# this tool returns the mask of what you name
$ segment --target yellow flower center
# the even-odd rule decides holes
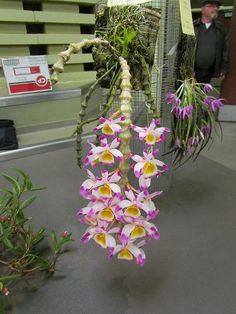
[[[98,189],[100,194],[106,196],[111,196],[112,193],[110,188],[109,185],[106,184],[102,186]]]
[[[130,251],[126,248],[123,250],[118,254],[118,258],[121,259],[132,260],[133,258],[133,256]]]
[[[129,206],[131,207],[126,208],[125,213],[125,214],[129,216],[136,217],[140,216],[140,211],[137,206],[133,204],[134,205]]]
[[[107,150],[102,154],[101,159],[102,161],[106,163],[110,163],[114,161],[113,155],[111,154],[109,150]]]
[[[102,219],[109,221],[113,220],[114,216],[114,215],[111,209],[109,208],[105,208],[99,213],[99,217]]]
[[[106,246],[106,235],[102,233],[100,234],[96,234],[94,237],[95,242],[97,243],[104,248],[106,248],[107,244]]]
[[[138,238],[145,236],[146,233],[144,228],[140,226],[135,226],[134,230],[131,232],[131,236],[133,239]]]
[[[112,135],[114,134],[114,132],[108,124],[107,124],[102,128],[102,132],[103,134]]]
[[[152,134],[148,134],[145,138],[145,140],[146,142],[151,144],[155,143],[156,139],[156,138],[157,137]]]
[[[144,165],[143,172],[145,176],[146,174],[146,176],[154,174],[156,170],[156,165],[154,163],[150,162],[146,162]]]

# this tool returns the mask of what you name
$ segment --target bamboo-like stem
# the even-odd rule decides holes
[[[121,123],[122,130],[119,136],[120,140],[121,138],[120,150],[125,158],[120,162],[119,167],[121,174],[121,178],[119,184],[123,191],[128,182],[128,172],[130,167],[129,164],[129,160],[131,152],[130,145],[131,135],[130,131],[131,119],[132,108],[131,104],[132,102],[131,89],[131,85],[130,81],[131,75],[129,71],[129,67],[126,60],[120,56],[119,60],[121,67],[122,72],[121,75],[121,79],[122,79],[120,87],[121,87],[121,93],[119,97],[120,101],[120,108],[121,114],[127,118]]]
[[[60,73],[64,72],[64,66],[68,61],[70,58],[72,54],[76,54],[77,53],[83,48],[87,48],[93,45],[95,46],[102,45],[106,46],[110,48],[111,52],[115,53],[115,48],[111,46],[111,44],[106,40],[96,38],[91,40],[85,39],[82,41],[78,43],[71,43],[68,48],[68,49],[59,53],[59,60],[54,64],[52,68],[53,72],[51,76],[51,79],[53,83],[59,82],[58,81],[58,73]]]
[[[81,138],[83,130],[83,126],[88,123],[98,120],[99,118],[107,113],[111,106],[113,101],[120,82],[114,82],[114,87],[111,92],[111,95],[107,104],[103,111],[96,117],[83,121],[86,112],[88,101],[92,93],[95,89],[98,84],[102,79],[109,74],[112,69],[116,66],[116,64],[112,67],[101,77],[92,85],[86,95],[84,100],[81,105],[81,110],[79,113],[79,119],[78,124],[76,130],[72,136],[77,133],[77,158],[78,166],[80,167],[82,166],[81,159]],[[68,48],[68,49],[64,51],[59,54],[59,60],[54,64],[52,68],[53,72],[51,76],[52,83],[56,83],[58,80],[58,73],[62,73],[64,70],[64,66],[70,58],[72,54],[78,53],[82,48],[87,48],[91,46],[97,46],[102,45],[106,46],[110,49],[112,53],[115,53],[115,48],[106,40],[96,38],[92,40],[85,39],[79,43],[71,43]],[[118,81],[118,75],[116,80]]]

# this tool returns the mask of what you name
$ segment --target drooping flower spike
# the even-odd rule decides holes
[[[115,158],[120,162],[112,172],[102,169],[100,174],[96,176],[89,170],[87,170],[88,177],[82,184],[80,190],[81,196],[88,200],[88,205],[78,210],[77,216],[81,222],[89,225],[82,238],[82,243],[87,243],[92,239],[103,248],[108,249],[108,257],[110,258],[115,255],[120,259],[129,261],[135,260],[138,265],[143,266],[146,259],[145,253],[141,247],[145,245],[152,239],[159,240],[159,232],[157,227],[149,221],[157,216],[159,211],[153,201],[161,192],[148,193],[152,177],[161,175],[168,167],[161,161],[154,159],[159,150],[153,150],[154,145],[158,144],[164,140],[166,132],[170,132],[168,128],[158,127],[159,121],[153,119],[148,127],[141,127],[132,125],[131,118],[131,110],[130,75],[126,61],[121,58],[122,77],[120,100],[121,107],[114,115],[109,118],[100,118],[100,125],[93,130],[100,133],[104,134],[98,138],[100,142],[99,146],[89,143],[91,147],[84,162],[85,167],[94,166],[100,163],[103,165],[115,165]],[[133,157],[129,144],[131,137],[131,129],[138,133],[139,141],[144,141],[146,145],[151,146],[150,151],[144,150],[143,156],[135,155]],[[136,187],[131,186],[128,177],[128,170],[134,169],[135,176],[138,178]],[[114,119],[118,112],[121,116]]]

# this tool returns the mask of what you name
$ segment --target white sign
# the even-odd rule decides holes
[[[108,7],[122,5],[135,5],[148,2],[152,1],[150,0],[108,0],[107,5]]]
[[[20,57],[2,58],[2,64],[4,73],[8,86],[9,94],[13,94],[32,93],[52,90],[52,86],[49,73],[47,60],[47,56],[28,56],[24,57]]]
[[[181,0],[179,1],[180,7],[180,14],[181,18],[182,32],[185,34],[194,36],[195,34],[194,29],[192,16],[191,11],[191,7],[190,0]]]

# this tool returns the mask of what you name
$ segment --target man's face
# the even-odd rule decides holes
[[[207,4],[202,7],[202,15],[208,18],[214,19],[215,18],[218,16],[219,6],[215,4]]]

